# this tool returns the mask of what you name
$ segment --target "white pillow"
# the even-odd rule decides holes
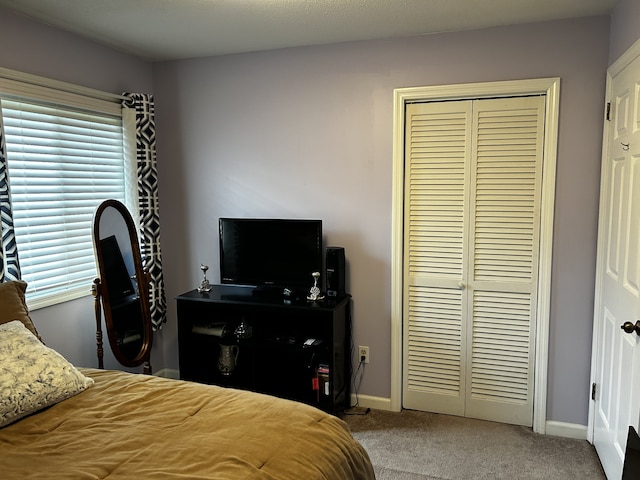
[[[57,352],[41,343],[20,321],[11,321],[0,326],[0,427],[3,427],[21,418],[82,392],[94,383],[93,379],[86,377]]]

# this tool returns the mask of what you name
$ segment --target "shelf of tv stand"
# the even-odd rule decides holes
[[[210,292],[189,291],[177,297],[180,374],[182,379],[256,391],[304,402],[329,412],[348,407],[350,376],[350,295],[313,302],[301,296],[285,297],[258,290],[252,287],[213,284]],[[222,375],[217,367],[220,345],[238,345],[239,351],[236,368],[230,376]],[[232,333],[242,321],[253,330],[250,338],[239,338]],[[318,385],[318,368],[325,365],[330,372],[320,374],[321,380]],[[324,375],[330,379],[327,390],[314,388],[322,386]],[[318,345],[303,345],[307,339],[321,340]]]

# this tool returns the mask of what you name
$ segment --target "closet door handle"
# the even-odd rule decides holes
[[[465,290],[466,286],[464,282],[462,281],[461,280],[458,284],[459,289],[461,290]]]

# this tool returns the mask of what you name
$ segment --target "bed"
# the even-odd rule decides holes
[[[345,423],[338,418],[307,405],[256,393],[120,371],[76,368],[55,351],[43,345],[29,319],[20,290],[22,285],[14,286],[25,311],[16,313],[6,300],[6,282],[0,287],[0,362],[0,470],[3,479],[37,478],[58,479],[122,479],[319,479],[375,479],[367,453],[351,435]],[[7,320],[6,312],[16,319]]]

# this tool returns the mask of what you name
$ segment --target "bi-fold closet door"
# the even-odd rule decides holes
[[[415,103],[406,105],[404,240],[403,357],[403,407],[531,426],[533,419],[533,398],[537,287],[545,96]]]

